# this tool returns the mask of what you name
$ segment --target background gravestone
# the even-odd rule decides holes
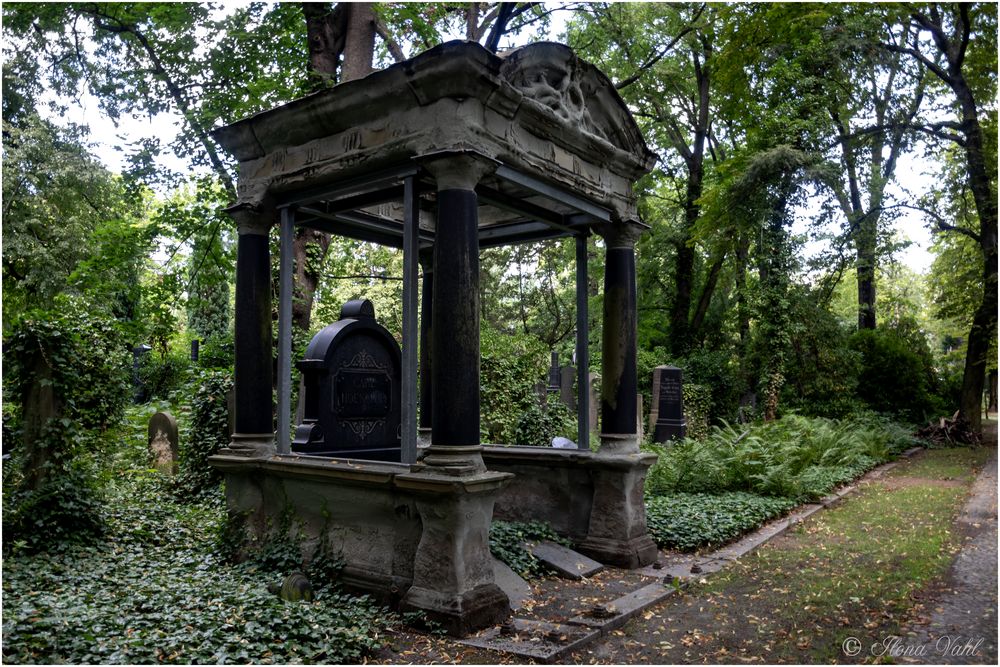
[[[576,367],[571,366],[564,366],[560,368],[560,397],[563,403],[568,407],[571,412],[575,411],[577,407],[576,394],[574,385],[576,378]]]
[[[176,419],[168,412],[157,412],[150,418],[148,426],[148,446],[154,468],[165,474],[174,474],[177,470],[177,462],[179,453],[178,429]]]
[[[664,443],[670,440],[680,440],[686,436],[686,425],[683,414],[682,379],[682,369],[671,366],[657,366],[653,372],[652,397],[652,409],[656,411],[656,417],[653,428],[653,442]]]
[[[312,340],[303,359],[298,365],[303,375],[303,419],[297,428],[292,446],[293,451],[312,455],[357,458],[399,462],[401,458],[401,350],[391,334],[375,321],[374,307],[369,300],[353,300],[343,306],[340,320],[319,332]]]

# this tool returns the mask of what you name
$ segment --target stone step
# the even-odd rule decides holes
[[[570,579],[577,580],[592,576],[605,568],[602,564],[579,553],[569,548],[548,540],[544,540],[534,544],[526,544],[526,548],[537,558],[551,567],[559,576]]]
[[[676,589],[668,586],[663,582],[657,582],[640,588],[610,602],[598,605],[590,613],[579,615],[568,620],[568,624],[588,627],[603,634],[619,628],[643,611],[657,604],[676,593]]]
[[[577,625],[571,625],[527,619],[514,618],[505,625],[481,631],[478,635],[457,641],[464,645],[506,653],[548,664],[558,662],[573,651],[585,645],[599,636],[601,631]]]

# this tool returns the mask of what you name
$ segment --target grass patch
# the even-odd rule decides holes
[[[952,523],[966,498],[967,488],[917,485],[891,489],[875,482],[831,509],[816,515],[794,531],[755,552],[736,567],[716,575],[696,593],[725,609],[741,606],[740,612],[755,617],[758,635],[776,639],[766,654],[770,662],[853,662],[842,653],[840,644],[849,636],[858,637],[866,648],[897,632],[905,613],[913,604],[911,596],[946,571],[961,542],[952,533]],[[913,463],[904,474],[912,476],[916,470],[929,479],[945,474],[967,472],[978,456],[966,450],[938,450]]]
[[[686,494],[682,493],[653,497],[646,501],[647,528],[659,547],[689,551],[705,546],[723,544],[748,531],[757,527],[770,518],[784,513],[797,503],[787,498],[772,498],[741,492],[731,492],[720,494]]]
[[[974,479],[977,471],[988,459],[990,455],[990,449],[983,447],[971,448],[932,449],[925,452],[920,457],[906,461],[890,471],[889,476],[894,477],[917,477],[938,480],[953,480],[970,481]]]

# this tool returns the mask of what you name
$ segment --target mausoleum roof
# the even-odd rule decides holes
[[[322,214],[341,215],[343,207],[331,207],[329,192],[367,206],[354,209],[358,214],[392,221],[399,217],[385,198],[362,198],[365,182],[392,185],[418,168],[422,157],[453,152],[476,153],[499,167],[481,182],[480,229],[506,226],[514,235],[497,232],[496,239],[530,240],[554,235],[524,224],[549,215],[548,231],[601,222],[637,220],[632,184],[656,164],[631,114],[607,77],[564,45],[543,41],[495,56],[477,43],[456,41],[439,45],[413,58],[215,130],[213,135],[239,162],[238,205],[256,208],[294,204]],[[428,215],[420,226],[432,232],[434,216]]]

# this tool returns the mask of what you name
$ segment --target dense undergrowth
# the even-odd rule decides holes
[[[116,454],[99,508],[104,532],[99,540],[60,543],[40,552],[10,544],[3,565],[3,661],[7,663],[297,663],[356,663],[383,644],[380,637],[386,625],[397,622],[395,616],[365,598],[345,595],[334,585],[317,582],[314,603],[284,602],[267,588],[280,582],[289,571],[256,563],[229,564],[218,550],[225,513],[220,493],[204,494],[195,503],[178,500],[172,483],[138,463],[146,454],[141,422],[149,408],[132,409],[132,421],[120,435],[128,445]]]
[[[715,426],[705,439],[689,439],[664,447],[650,447],[660,455],[646,479],[647,521],[652,537],[662,547],[686,550],[724,543],[805,501],[814,500],[919,443],[905,428],[871,412],[843,420],[788,415],[771,423]]]

